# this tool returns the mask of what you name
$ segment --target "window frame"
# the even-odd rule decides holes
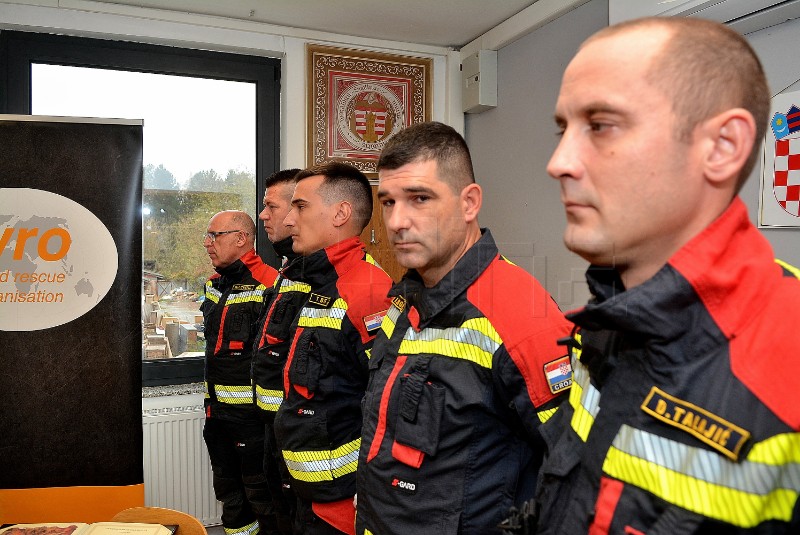
[[[8,114],[31,115],[32,85],[31,66],[35,63],[98,68],[218,79],[256,84],[256,199],[255,214],[261,211],[260,201],[264,195],[263,177],[277,170],[280,162],[280,59],[274,58],[102,39],[2,30],[0,34],[0,113]],[[187,358],[142,361],[142,386],[159,386],[203,381],[204,357],[185,357]],[[261,225],[257,225],[256,250],[265,261],[276,268],[280,261],[271,246]]]

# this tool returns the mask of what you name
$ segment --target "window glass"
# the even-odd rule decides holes
[[[213,270],[202,244],[208,221],[215,212],[228,209],[243,210],[255,218],[257,209],[256,160],[256,83],[108,69],[34,63],[31,67],[31,114],[39,115],[144,119],[143,188],[142,210],[143,238],[142,308],[142,358],[146,361],[203,356],[204,343],[200,310],[204,283]]]

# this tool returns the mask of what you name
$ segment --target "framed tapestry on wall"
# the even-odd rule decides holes
[[[308,120],[308,158],[307,165],[311,166],[327,160],[335,160],[349,163],[365,173],[375,173],[378,155],[389,138],[405,126],[430,120],[431,111],[431,59],[307,44],[307,55],[309,71]]]

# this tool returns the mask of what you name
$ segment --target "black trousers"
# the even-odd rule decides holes
[[[282,454],[276,440],[272,422],[268,421],[264,427],[264,449],[263,468],[266,475],[277,523],[277,529],[281,535],[291,535],[296,532],[293,529],[296,513],[296,498],[291,486],[291,479]]]
[[[222,523],[227,534],[235,532],[239,535],[251,535],[259,531],[263,535],[279,534],[271,497],[263,467],[264,449],[264,428],[261,422],[246,424],[212,418],[206,418],[203,434],[208,450],[213,473],[213,485],[216,497],[223,504]]]

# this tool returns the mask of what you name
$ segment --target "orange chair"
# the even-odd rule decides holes
[[[196,518],[190,514],[175,510],[156,507],[133,507],[122,511],[116,514],[111,521],[121,522],[152,523],[166,525],[177,525],[178,529],[175,535],[207,535],[207,531],[204,525]]]

